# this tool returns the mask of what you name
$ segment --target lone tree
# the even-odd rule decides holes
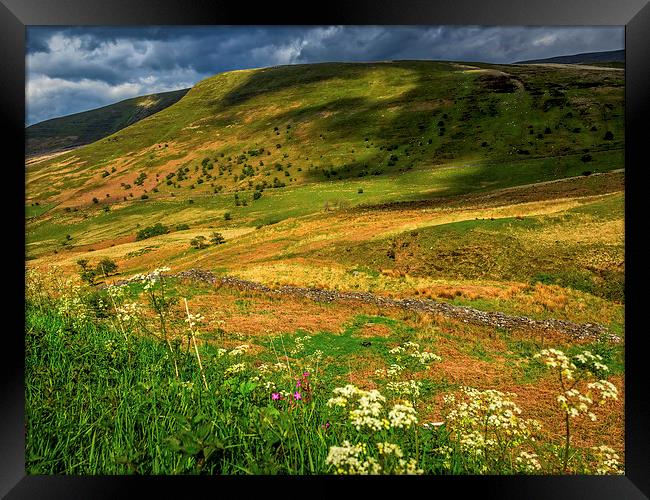
[[[80,275],[81,279],[86,282],[90,285],[95,285],[95,278],[97,274],[96,270],[88,267],[88,259],[80,259],[75,262],[81,267]]]
[[[106,278],[112,273],[117,272],[118,266],[113,260],[107,257],[105,257],[100,260],[95,269],[96,274],[104,276]]]
[[[221,233],[217,232],[213,232],[211,235],[210,241],[215,245],[217,245],[225,243],[225,239],[223,235]]]

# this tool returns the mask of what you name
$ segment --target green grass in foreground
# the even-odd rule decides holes
[[[275,359],[263,364],[248,344],[226,349],[199,340],[200,345],[167,340],[171,326],[182,332],[183,319],[169,317],[170,292],[164,280],[147,278],[142,293],[162,321],[143,313],[144,304],[133,306],[134,290],[104,292],[57,284],[58,298],[48,295],[37,273],[28,274],[28,300],[26,306],[26,469],[29,474],[299,474],[349,473],[398,474],[514,474],[560,472],[613,473],[619,466],[605,468],[597,450],[572,450],[571,458],[552,442],[531,440],[538,432],[535,422],[511,415],[519,409],[499,392],[468,389],[463,395],[456,394],[444,425],[428,426],[418,419],[420,388],[427,394],[432,387],[402,377],[441,359],[410,341],[388,351],[393,362],[383,370],[390,381],[379,391],[366,391],[350,385],[337,389],[323,364],[326,360],[312,347],[335,348],[317,335],[313,346],[307,346],[310,339],[296,335],[291,342],[272,343]],[[332,364],[345,365],[347,356],[358,350],[349,339],[365,325],[384,325],[400,337],[411,331],[399,322],[378,316],[358,316],[342,335],[342,351]],[[185,326],[188,341],[196,336]],[[468,413],[464,402],[468,397],[472,410]]]

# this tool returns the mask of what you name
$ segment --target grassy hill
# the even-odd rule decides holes
[[[175,103],[185,95],[189,89],[183,89],[174,91],[147,95],[125,100],[114,104],[91,110],[48,120],[26,127],[26,156],[30,157],[47,154],[91,143],[116,132]]]
[[[624,70],[611,68],[399,61],[378,63],[300,65],[224,73],[200,82],[175,104],[88,146],[27,166],[26,459],[28,473],[243,473],[247,474],[338,473],[329,455],[346,441],[367,443],[372,454],[377,440],[393,442],[427,474],[594,473],[619,471],[613,459],[603,470],[602,445],[624,458]],[[562,377],[534,356],[550,347],[572,356],[598,356],[599,369],[579,374],[581,392],[596,372],[621,395],[574,419],[558,404]],[[455,426],[448,397],[467,398],[488,408],[512,409],[498,398],[516,399],[518,416],[539,420],[540,430],[497,450],[486,441],[465,446],[464,436],[484,436],[486,417],[476,425]],[[399,425],[365,432],[350,421],[355,412],[333,408],[328,399],[349,384],[386,395],[386,405],[410,403],[419,421],[407,431]],[[484,314],[525,317],[517,329],[497,320],[478,323],[440,312],[445,305]],[[550,320],[601,326],[615,336],[572,336],[538,324]],[[81,264],[92,270],[106,257],[118,265],[117,273],[94,276],[92,285],[80,283]],[[437,312],[386,306],[388,299],[439,304]],[[345,291],[374,296],[374,302],[340,298]],[[165,266],[174,275],[138,277]],[[381,458],[385,472],[401,470]],[[214,280],[194,280],[209,271]],[[485,392],[464,394],[466,386]],[[123,286],[100,287],[121,280]],[[502,414],[506,426],[513,412]]]
[[[615,169],[623,167],[623,71],[610,69],[556,68],[409,61],[365,64],[322,64],[289,66],[224,73],[200,82],[177,103],[106,138],[53,159],[30,165],[27,171],[27,217],[35,217],[28,227],[28,246],[36,253],[58,246],[67,234],[84,234],[84,242],[93,243],[106,234],[121,238],[134,235],[139,225],[165,221],[252,227],[336,207],[423,199],[505,187]],[[224,221],[225,212],[231,213],[231,221]]]

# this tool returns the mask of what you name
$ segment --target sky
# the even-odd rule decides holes
[[[291,64],[325,62],[356,62],[411,59],[469,61],[503,63],[581,53],[624,49],[624,27],[557,27],[413,26],[246,26],[102,27],[28,26],[26,45],[26,125],[103,106],[136,96],[191,87],[200,80],[225,71]]]

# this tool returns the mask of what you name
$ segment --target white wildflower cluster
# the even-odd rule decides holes
[[[408,427],[417,422],[417,415],[411,403],[407,401],[395,404],[386,417],[384,406],[386,399],[379,391],[373,389],[369,391],[363,390],[353,385],[348,385],[333,389],[334,397],[328,400],[327,405],[333,407],[357,406],[349,411],[349,421],[359,430],[366,428],[373,431],[392,428],[403,428]]]
[[[504,459],[509,450],[515,450],[520,446],[534,440],[541,427],[537,420],[520,418],[521,410],[515,403],[505,398],[517,396],[512,393],[504,393],[494,390],[480,390],[463,386],[461,398],[450,395],[445,397],[445,403],[452,406],[446,417],[446,428],[451,431],[462,453],[477,460],[481,465],[481,472],[487,472],[490,465],[489,461],[497,462]],[[521,462],[522,470],[531,467],[528,462]]]
[[[312,337],[308,335],[306,335],[302,337],[297,336],[294,338],[294,342],[295,346],[294,348],[290,350],[290,354],[295,355],[303,351],[305,347],[305,342],[308,342]]]
[[[387,442],[380,442],[376,444],[379,460],[369,455],[367,444],[363,443],[352,444],[346,440],[339,446],[330,447],[326,462],[334,467],[337,474],[363,474],[367,475],[392,474],[424,474],[423,470],[417,467],[416,459],[405,459],[403,451],[398,445]]]
[[[539,472],[542,468],[537,455],[535,453],[529,452],[522,450],[519,454],[515,459],[517,466],[518,470],[526,473],[533,474]]]
[[[390,350],[389,353],[393,354],[399,363],[402,359],[406,359],[410,358],[426,368],[428,368],[430,363],[436,361],[441,361],[441,358],[435,354],[428,351],[420,350],[420,345],[417,343],[408,341]]]
[[[594,472],[599,475],[614,474],[624,474],[624,470],[623,466],[620,462],[620,457],[612,448],[604,445],[592,448],[592,449],[597,460],[596,468]]]
[[[123,323],[129,323],[138,319],[143,308],[142,305],[136,302],[131,302],[129,303],[125,303],[117,307],[116,311],[118,319]]]
[[[402,404],[395,404],[388,414],[388,416],[391,427],[396,428],[407,428],[417,423],[418,421],[417,414],[411,403],[404,400]]]
[[[600,380],[598,381],[587,384],[588,389],[593,390],[598,390],[600,393],[599,404],[602,405],[604,404],[606,399],[618,400],[618,391],[616,387],[610,382],[606,380]]]
[[[243,363],[238,363],[230,366],[224,371],[225,376],[228,376],[243,372],[246,368],[246,364],[242,362]]]
[[[334,467],[337,474],[356,475],[381,474],[381,468],[375,458],[365,456],[367,452],[367,445],[363,443],[352,445],[347,440],[342,443],[342,446],[334,446],[330,447],[326,462]]]
[[[195,314],[189,313],[187,318],[185,320],[186,324],[187,322],[189,326],[191,328],[200,324],[205,321],[205,317],[199,313]]]
[[[401,449],[398,445],[392,443],[386,442],[378,442],[377,447],[380,455],[393,455],[399,458],[403,458],[403,453]]]
[[[122,285],[109,284],[106,289],[108,295],[116,302],[123,300],[125,293],[125,287]]]
[[[257,367],[257,370],[262,374],[267,374],[271,372],[272,372],[272,367],[265,363],[263,363]]]
[[[389,423],[385,418],[381,418],[385,397],[380,394],[376,389],[369,391],[363,391],[359,393],[359,398],[357,402],[357,408],[350,411],[350,422],[359,430],[362,428],[367,428],[373,431],[378,431],[389,427]]]
[[[376,445],[383,464],[383,470],[395,474],[416,475],[420,475],[424,473],[423,469],[418,468],[416,460],[412,458],[407,460],[403,458],[404,454],[401,448],[395,444],[387,442],[378,442]]]
[[[591,406],[597,402],[601,405],[608,399],[616,400],[618,396],[618,391],[612,383],[606,380],[599,380],[587,384],[587,392],[583,394],[576,386],[578,381],[585,375],[591,375],[595,376],[608,372],[608,367],[602,363],[602,356],[593,354],[589,351],[585,351],[573,357],[573,361],[562,351],[555,349],[545,349],[536,354],[535,358],[539,359],[547,366],[559,372],[562,391],[556,398],[562,410],[572,418],[587,415],[592,421],[596,421],[596,415],[590,411]],[[593,391],[597,391],[599,398],[594,399]],[[573,382],[569,387],[568,382]]]
[[[574,418],[579,416],[582,414],[586,414],[593,422],[597,419],[594,413],[589,410],[594,401],[588,395],[584,395],[576,388],[566,390],[561,394],[556,397],[557,401],[562,409],[571,417]]]
[[[64,283],[62,292],[57,303],[57,310],[60,314],[69,318],[75,325],[79,326],[85,324],[89,319],[91,315],[91,311],[83,299],[82,292],[82,286],[69,279]]]
[[[130,282],[135,282],[139,281],[144,283],[144,290],[147,291],[152,289],[157,281],[162,277],[164,272],[167,272],[171,270],[169,267],[164,266],[153,270],[153,271],[147,274],[136,274],[125,281]]]
[[[379,369],[375,371],[375,375],[382,377],[394,378],[398,378],[401,373],[405,370],[404,366],[396,364],[391,364],[388,368],[384,369]]]
[[[245,354],[251,347],[249,344],[243,344],[241,345],[236,347],[229,352],[228,353],[229,356],[237,356]]]
[[[602,363],[603,359],[602,356],[592,354],[590,351],[586,350],[581,353],[573,357],[574,363],[580,368],[588,370],[595,374],[601,373],[605,373],[609,371],[609,369],[606,365]]]
[[[408,397],[409,396],[415,399],[419,397],[422,383],[415,380],[409,380],[405,381],[392,381],[387,384],[385,388],[397,396],[401,397],[404,396]]]

